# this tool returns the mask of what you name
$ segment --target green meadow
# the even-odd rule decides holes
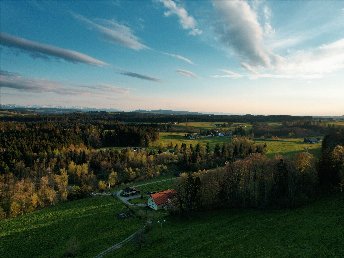
[[[315,155],[315,156],[319,156],[320,154],[321,147],[321,143],[312,144],[308,144],[303,142],[305,140],[302,138],[281,138],[279,139],[255,139],[256,144],[257,143],[264,144],[264,142],[267,146],[267,155],[270,157],[277,155],[291,156],[295,154],[303,151],[307,151]]]
[[[147,236],[142,248],[135,244],[128,245],[106,257],[344,257],[344,250],[343,246],[344,240],[344,194],[335,196],[325,197],[306,206],[290,210],[222,210],[199,213],[185,219],[174,217],[165,217],[166,222],[161,226],[157,224]]]
[[[311,144],[307,144],[303,142],[305,140],[302,138],[280,138],[276,139],[255,139],[254,141],[259,144],[267,144],[267,155],[271,157],[278,155],[282,155],[291,156],[299,152],[308,151],[316,156],[320,155],[321,143]],[[227,137],[214,137],[194,139],[188,139],[185,137],[185,133],[167,132],[160,132],[160,139],[154,143],[153,143],[152,147],[160,147],[175,146],[177,143],[179,146],[183,143],[188,145],[192,144],[193,145],[199,144],[206,145],[208,142],[212,149],[217,144],[221,144],[231,142],[231,138]]]
[[[146,208],[142,208],[142,214],[148,214],[153,220],[153,229],[145,235],[143,243],[141,247],[134,241],[107,255],[106,257],[280,257],[344,257],[343,245],[344,239],[344,193],[332,196],[324,197],[310,204],[294,209],[272,210],[234,209],[209,211],[195,214],[187,218],[170,216],[165,212],[155,212]],[[116,217],[117,213],[127,210],[118,200],[112,197],[106,196],[85,199],[63,203],[24,215],[16,218],[0,221],[0,257],[65,257],[71,253],[76,257],[92,257],[116,243],[121,241],[141,227],[144,221],[132,217],[121,221]],[[147,185],[137,186],[141,191],[153,191],[173,187],[174,179],[168,179],[167,181],[157,182],[150,180]],[[156,222],[163,218],[165,221],[162,226]]]
[[[124,239],[129,235],[135,232],[143,223],[137,219],[133,217],[122,220],[117,219],[117,213],[126,210],[125,206],[117,199],[109,196],[103,197],[96,197],[61,203],[53,207],[50,207],[14,218],[0,221],[0,257],[4,258],[11,257],[63,257],[70,253],[74,254],[78,257],[93,257],[115,243]]]
[[[194,145],[200,144],[205,145],[208,143],[212,149],[217,143],[221,145],[226,142],[227,142],[231,141],[229,137],[207,137],[196,139],[187,139],[185,136],[186,133],[168,132],[161,132],[160,135],[160,139],[152,144],[152,147],[166,147],[171,145],[174,147],[177,143],[180,147],[182,143],[189,145],[191,144]]]

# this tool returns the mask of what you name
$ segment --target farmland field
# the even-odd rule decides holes
[[[344,239],[344,194],[330,197],[325,197],[307,206],[291,210],[270,210],[266,211],[254,210],[226,210],[205,212],[186,219],[167,217],[166,221],[162,227],[158,225],[149,233],[145,244],[141,250],[136,245],[129,245],[107,257],[230,257],[344,257],[343,243]]]
[[[303,142],[304,138],[281,138],[277,139],[255,139],[255,142],[263,144],[266,143],[267,147],[267,155],[271,157],[277,154],[285,155],[289,156],[294,154],[300,152],[308,150],[309,152],[318,156],[320,153],[321,143],[311,144],[307,144]],[[214,148],[215,145],[218,144],[222,145],[223,143],[230,142],[232,138],[226,137],[216,137],[193,139],[188,139],[184,137],[185,133],[160,132],[160,138],[157,142],[153,143],[153,147],[165,147],[170,145],[175,146],[177,143],[179,146],[183,143],[187,144],[187,145],[191,144],[195,145],[199,143],[205,145],[209,143],[211,148]]]
[[[217,144],[217,143],[221,145],[226,142],[227,142],[231,141],[229,137],[213,137],[205,138],[207,137],[196,139],[188,139],[185,137],[185,133],[167,132],[161,132],[160,135],[160,139],[152,144],[153,147],[160,147],[158,146],[165,147],[170,145],[175,146],[177,143],[179,146],[183,143],[187,144],[187,145],[191,144],[195,145],[199,143],[205,145],[209,143],[212,148]]]
[[[137,218],[129,218],[124,220],[120,220],[116,217],[117,213],[125,210],[125,206],[117,199],[109,197],[98,197],[90,198],[64,203],[15,218],[0,221],[0,257],[4,258],[9,257],[63,257],[67,251],[75,251],[78,257],[93,257],[113,244],[125,238],[137,230],[142,224]]]
[[[303,138],[282,138],[280,139],[255,139],[256,144],[257,143],[265,143],[267,146],[267,154],[269,157],[273,157],[275,155],[279,154],[283,155],[290,156],[299,152],[306,151],[306,150],[315,155],[318,156],[320,155],[321,143],[311,144],[307,144],[303,142]]]

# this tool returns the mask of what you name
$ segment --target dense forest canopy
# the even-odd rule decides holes
[[[220,206],[219,201],[226,206],[239,207],[243,201],[246,207],[276,205],[290,205],[301,200],[312,198],[319,182],[337,189],[343,187],[344,170],[343,131],[320,121],[304,117],[278,116],[258,116],[160,115],[140,113],[108,113],[102,112],[55,114],[7,113],[0,116],[0,218],[15,216],[62,201],[84,197],[95,191],[104,191],[120,184],[154,177],[164,174],[177,175],[184,172],[179,188],[180,196],[178,207],[187,211]],[[286,159],[279,157],[271,160],[266,157],[266,144],[256,144],[254,137],[281,136],[285,137],[318,135],[330,133],[324,138],[319,176],[315,158],[308,153],[301,154],[295,159]],[[163,148],[150,146],[159,139],[159,132],[185,129],[186,125],[180,126],[171,121],[183,122],[187,120],[223,121],[223,124],[217,124],[217,128],[201,130],[194,128],[203,137],[226,130],[236,122],[252,122],[250,126],[235,126],[226,140],[213,146],[196,142],[173,144]],[[207,192],[212,184],[218,185],[210,191],[218,191],[209,204]],[[217,199],[225,193],[227,194],[226,201]],[[213,181],[209,176],[210,174],[221,181]],[[191,199],[190,194],[200,199]],[[238,192],[233,189],[240,189],[245,192]],[[289,186],[294,189],[291,194]]]

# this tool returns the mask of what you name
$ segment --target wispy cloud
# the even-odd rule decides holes
[[[140,79],[145,80],[156,82],[161,82],[161,80],[160,79],[145,75],[133,72],[127,71],[123,71],[121,72],[120,73],[120,74],[131,77]]]
[[[162,54],[172,57],[176,59],[178,59],[185,62],[190,64],[194,64],[193,61],[190,60],[190,59],[178,54],[176,54],[165,52],[161,52]]]
[[[222,74],[217,75],[213,75],[210,77],[217,78],[228,78],[237,79],[242,77],[244,76],[240,74],[227,69],[220,69],[219,71],[223,72],[222,73]]]
[[[202,34],[201,30],[197,28],[197,23],[195,19],[195,18],[188,14],[188,13],[185,8],[182,7],[177,5],[173,0],[160,0],[161,3],[163,3],[164,7],[168,9],[169,10],[164,13],[165,16],[170,16],[174,14],[174,15],[178,16],[180,24],[181,24],[182,28],[186,30],[190,30],[189,34],[194,36],[197,35]]]
[[[93,85],[79,84],[75,84],[55,81],[43,79],[33,78],[29,78],[16,73],[13,73],[0,70],[0,87],[13,89],[25,92],[40,93],[46,93],[48,92],[63,95],[110,95],[112,94],[117,95],[121,95],[126,94],[130,91],[128,89],[108,84],[97,84]]]
[[[187,77],[196,78],[197,78],[197,75],[194,73],[190,71],[181,69],[177,69],[176,72],[183,76]]]
[[[4,33],[0,33],[0,43],[5,46],[12,48],[20,49],[20,50],[28,52],[34,57],[46,58],[53,57],[74,63],[82,63],[99,66],[104,66],[108,64],[100,60],[94,58],[85,54],[75,51],[67,49],[57,47],[50,45],[44,44],[18,37],[12,36],[8,34]]]
[[[88,25],[90,29],[94,29],[95,30],[102,35],[102,37],[112,43],[116,44],[135,50],[140,50],[149,48],[145,44],[141,43],[139,38],[134,34],[130,27],[112,20],[97,20],[103,24],[101,24],[91,20],[81,15],[72,13],[72,16],[78,20]]]
[[[333,42],[308,50],[298,51],[283,58],[281,56],[277,66],[266,68],[253,67],[244,62],[240,65],[249,72],[248,77],[252,79],[266,78],[283,79],[307,79],[307,80],[323,78],[327,74],[328,74],[344,70],[344,39],[340,39],[340,40]]]
[[[227,47],[229,47],[235,51],[243,60],[243,61],[255,66],[262,66],[266,67],[271,65],[275,61],[275,57],[264,45],[263,39],[264,31],[258,20],[257,15],[247,2],[243,1],[217,1],[213,0],[213,4],[218,14],[218,19],[215,25],[215,30],[221,43]]]

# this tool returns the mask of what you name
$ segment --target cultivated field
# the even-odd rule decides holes
[[[37,211],[15,218],[0,221],[0,257],[4,258],[9,257],[61,257],[66,256],[68,252],[74,253],[79,257],[93,257],[113,244],[122,240],[137,230],[143,224],[138,219],[133,217],[121,220],[116,217],[118,213],[126,210],[125,206],[118,200],[113,197],[106,196],[104,197],[96,197],[63,203]]]
[[[160,253],[165,257],[235,257],[260,256],[283,257],[299,256],[306,257],[342,257],[344,253],[342,246],[344,239],[344,221],[342,217],[344,210],[344,194],[323,198],[306,206],[291,210],[223,210],[204,212],[195,214],[188,218],[173,217],[162,211],[156,212],[147,208],[135,208],[153,220],[153,229],[144,238],[142,248],[134,241],[107,255],[106,257],[160,257]],[[144,221],[133,217],[122,220],[117,218],[117,214],[127,210],[119,200],[108,196],[102,196],[63,203],[24,215],[16,218],[0,221],[0,257],[63,257],[70,253],[78,257],[93,257],[114,244],[124,239],[141,227]],[[142,192],[162,190],[172,188],[175,180],[167,177],[135,183]],[[163,217],[165,221],[161,227],[158,223]]]
[[[160,135],[160,139],[152,144],[152,147],[163,147],[172,146],[174,147],[177,143],[180,147],[182,143],[189,145],[191,145],[189,144],[195,145],[199,143],[205,145],[208,143],[212,149],[217,143],[221,145],[226,142],[230,142],[230,138],[225,136],[223,137],[215,136],[217,137],[207,137],[195,139],[188,139],[185,137],[185,133],[169,132],[161,132]]]
[[[183,219],[168,217],[162,227],[158,225],[150,232],[142,249],[135,245],[129,245],[107,257],[344,257],[343,243],[344,239],[344,194],[332,197],[327,197],[306,206],[290,210],[272,210],[268,211],[252,210],[223,210],[200,213],[189,218]]]
[[[282,138],[280,139],[255,139],[256,144],[257,143],[265,143],[267,146],[267,155],[271,157],[272,157],[276,155],[280,155],[291,156],[299,152],[306,151],[308,151],[313,154],[317,156],[319,156],[320,155],[321,143],[311,144],[307,144],[303,142],[304,138]]]
[[[303,143],[304,139],[302,138],[280,138],[276,139],[255,139],[254,141],[259,144],[259,143],[267,145],[267,155],[271,157],[278,154],[283,155],[290,156],[299,152],[308,151],[313,154],[318,156],[320,154],[321,144],[322,143],[310,144]],[[229,143],[232,139],[229,137],[214,137],[194,139],[188,139],[185,137],[185,133],[163,132],[160,134],[160,138],[157,142],[153,143],[153,147],[161,147],[174,146],[178,143],[179,147],[182,143],[195,145],[199,143],[205,145],[208,143],[212,149],[217,144]]]

